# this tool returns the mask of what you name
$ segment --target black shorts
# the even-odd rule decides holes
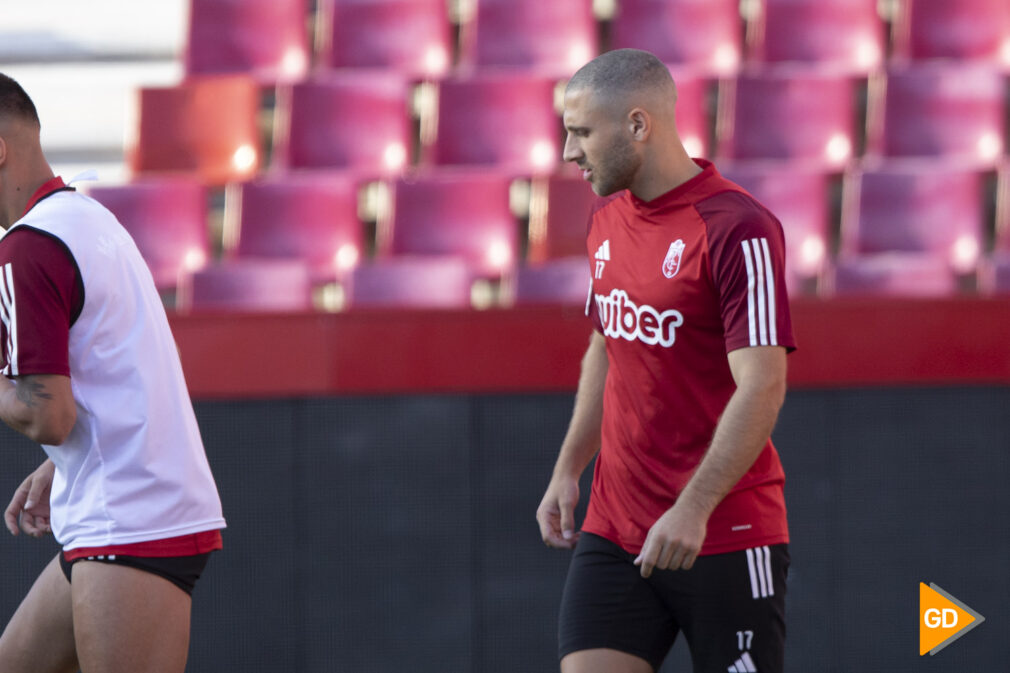
[[[85,557],[67,561],[63,553],[58,554],[61,568],[68,581],[72,581],[72,565],[80,561],[92,561],[135,568],[165,578],[191,596],[196,584],[206,566],[211,552],[202,554],[174,557],[143,557],[120,555]]]
[[[562,598],[559,622],[559,657],[581,650],[603,648],[618,650],[645,659],[658,670],[681,630],[691,651],[694,672],[781,673],[784,659],[786,578],[789,564],[788,545],[782,544],[698,557],[691,570],[657,570],[646,580],[633,563],[635,556],[603,537],[583,532],[575,549]]]

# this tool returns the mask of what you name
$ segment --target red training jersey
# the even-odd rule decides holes
[[[592,275],[591,295],[586,310],[606,338],[609,367],[605,388],[600,452],[596,464],[589,507],[583,530],[608,538],[633,554],[639,552],[652,525],[673,504],[706,452],[719,419],[735,389],[726,353],[739,348],[768,345],[794,348],[784,276],[784,237],[779,221],[742,188],[723,178],[710,162],[696,160],[703,171],[686,183],[647,203],[626,191],[599,201],[591,218],[587,241]],[[788,542],[783,469],[770,439],[750,469],[711,514],[702,554],[724,553],[756,546]]]

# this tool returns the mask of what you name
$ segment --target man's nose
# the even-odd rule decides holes
[[[565,141],[563,153],[563,160],[567,162],[572,161],[577,161],[582,155],[582,151],[578,144],[572,136],[568,135]]]

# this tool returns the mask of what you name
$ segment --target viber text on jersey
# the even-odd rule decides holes
[[[672,309],[661,313],[648,304],[637,305],[630,299],[625,291],[614,288],[609,295],[595,294],[595,300],[605,335],[612,338],[623,338],[629,341],[637,339],[649,345],[671,346],[675,343],[676,328],[683,325],[683,317],[680,312]]]

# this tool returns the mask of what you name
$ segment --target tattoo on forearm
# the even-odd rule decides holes
[[[28,407],[33,408],[38,406],[40,400],[53,400],[53,395],[46,391],[44,384],[38,381],[27,378],[23,378],[18,381],[16,388],[16,395],[18,399]]]

